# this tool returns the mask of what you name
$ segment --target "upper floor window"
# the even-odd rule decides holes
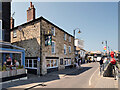
[[[2,20],[0,20],[0,29],[2,29]]]
[[[51,27],[51,32],[54,37],[55,35],[55,27]]]
[[[56,42],[52,41],[52,53],[55,53],[55,43]]]
[[[64,54],[66,54],[66,45],[64,43]]]
[[[66,33],[64,33],[64,40],[66,40]]]
[[[14,38],[18,36],[17,35],[16,30],[13,30],[13,36]]]
[[[71,36],[69,36],[69,42],[71,42]]]
[[[3,39],[4,34],[3,36],[2,26],[2,20],[0,20],[0,40],[4,40]]]
[[[71,53],[71,46],[69,46],[69,53]]]

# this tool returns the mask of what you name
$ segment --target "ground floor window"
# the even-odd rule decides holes
[[[50,68],[54,68],[58,67],[58,60],[54,59],[56,60],[52,59],[54,60],[50,59],[52,60],[46,60],[46,65],[48,69]]]
[[[65,66],[71,65],[71,59],[65,59]]]
[[[25,62],[25,66],[26,68],[37,69],[37,59],[26,59]]]

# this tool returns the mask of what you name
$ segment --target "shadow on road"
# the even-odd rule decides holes
[[[92,68],[93,67],[82,67],[82,69],[71,68],[63,70],[53,72],[49,73],[44,76],[37,77],[39,76],[35,75],[30,75],[32,74],[28,75],[30,77],[26,80],[21,80],[8,83],[3,84],[3,88],[17,87],[18,86],[32,84],[29,86],[34,87],[34,85],[32,86],[30,86],[34,83],[39,83],[38,85],[40,84],[41,85],[40,83],[48,82],[49,81],[59,80],[60,79],[60,75],[78,75]],[[26,88],[26,86],[21,87],[24,88]],[[35,85],[36,87],[36,84]]]
[[[82,67],[82,69],[78,69],[78,70],[72,73],[66,74],[67,75],[78,75],[92,68],[93,67]]]

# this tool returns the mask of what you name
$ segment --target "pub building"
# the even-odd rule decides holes
[[[23,24],[13,28],[11,31],[11,43],[15,45],[19,46],[25,49],[25,67],[28,71],[28,73],[32,73],[37,74],[44,75],[52,71],[54,71],[64,69],[69,67],[73,64],[75,55],[74,54],[74,38],[73,36],[57,26],[43,17],[42,16],[36,19],[35,16],[35,8],[31,1],[30,4],[30,6],[27,11],[27,22]]]

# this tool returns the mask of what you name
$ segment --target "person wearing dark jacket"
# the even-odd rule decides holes
[[[103,56],[100,61],[100,76],[102,72],[103,62]]]

